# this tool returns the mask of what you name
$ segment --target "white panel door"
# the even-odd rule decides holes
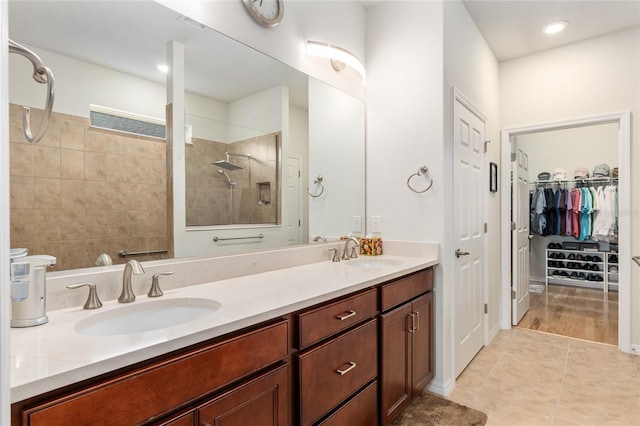
[[[512,150],[515,154],[515,159],[512,163],[513,176],[512,191],[512,219],[515,228],[512,233],[512,324],[517,325],[528,310],[530,305],[529,286],[529,259],[530,255],[529,246],[529,187],[528,156],[514,141]]]
[[[482,347],[484,343],[484,210],[483,196],[488,192],[488,181],[484,174],[484,152],[485,126],[483,121],[456,99],[454,110],[454,167],[453,174],[454,186],[453,227],[454,231],[453,244],[455,259],[454,307],[455,311],[455,361],[456,377],[460,374]]]
[[[301,235],[301,197],[300,193],[301,189],[301,165],[301,158],[297,156],[288,156],[287,169],[287,179],[286,183],[287,197],[287,207],[286,224],[288,232],[287,236],[288,240],[288,245],[296,245],[301,244],[302,240]]]

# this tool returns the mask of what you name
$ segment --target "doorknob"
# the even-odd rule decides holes
[[[455,254],[458,259],[459,257],[469,255],[469,252],[464,252],[459,249],[456,249]]]

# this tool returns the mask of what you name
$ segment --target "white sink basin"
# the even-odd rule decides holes
[[[403,262],[393,259],[388,259],[372,257],[370,258],[360,258],[353,260],[346,261],[346,264],[352,266],[362,268],[378,268],[401,265]]]
[[[80,321],[75,325],[74,330],[81,334],[99,336],[121,335],[151,331],[175,326],[206,317],[219,310],[222,306],[220,302],[213,300],[197,298],[179,298],[175,299],[161,299],[143,303],[134,303],[108,311],[102,312]]]

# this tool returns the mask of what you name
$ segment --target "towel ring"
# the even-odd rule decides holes
[[[421,166],[418,171],[409,176],[407,180],[407,185],[411,191],[415,192],[416,193],[423,193],[427,191],[432,187],[433,183],[433,179],[430,179],[430,182],[427,188],[423,190],[417,190],[412,187],[410,182],[412,178],[416,176],[420,176],[427,173],[429,169],[425,166]]]
[[[32,62],[34,68],[33,79],[39,83],[47,83],[47,96],[41,124],[34,136],[31,125],[30,107],[25,106],[23,109],[23,125],[25,138],[31,143],[37,143],[43,137],[47,127],[49,117],[52,111],[55,94],[55,80],[51,69],[43,65],[41,60],[35,53],[10,39],[9,42],[9,52],[19,54],[24,56]]]
[[[322,183],[323,179],[323,177],[322,175],[318,175],[316,179],[315,179],[313,183],[316,184],[320,185],[320,192],[316,194],[312,194],[309,190],[307,187],[307,192],[311,197],[316,198],[320,196],[324,191],[324,187]]]

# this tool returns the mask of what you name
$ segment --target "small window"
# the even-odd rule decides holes
[[[128,133],[138,135],[164,139],[166,138],[166,128],[165,121],[158,119],[94,105],[90,105],[90,119],[92,127]]]

